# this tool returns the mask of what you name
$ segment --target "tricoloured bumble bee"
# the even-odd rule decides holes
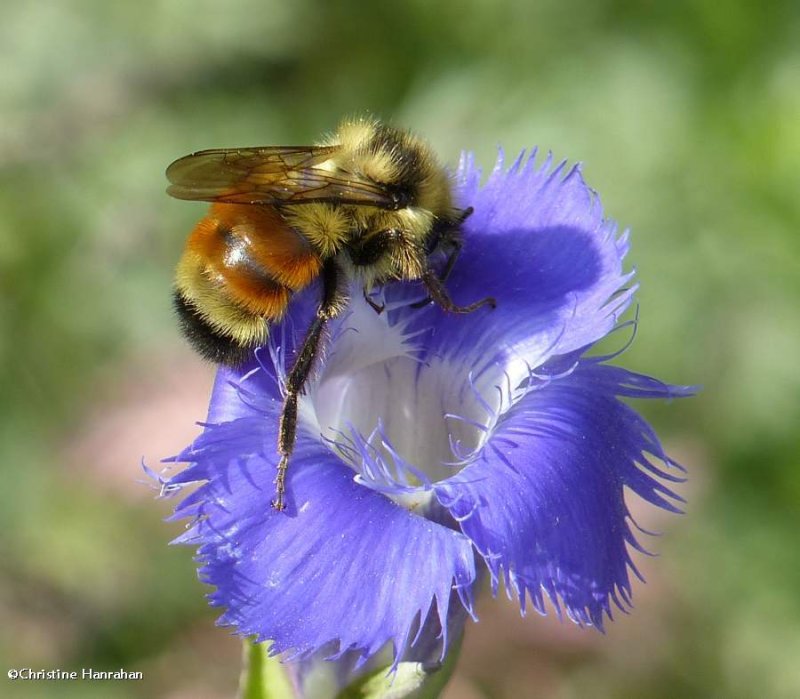
[[[344,120],[335,133],[316,146],[262,147],[206,150],[178,159],[167,168],[168,193],[178,199],[212,201],[209,213],[191,232],[176,272],[174,301],[183,331],[200,355],[217,363],[241,365],[268,336],[270,323],[281,319],[294,294],[320,278],[321,296],[317,310],[288,375],[279,432],[275,509],[283,510],[287,464],[295,442],[298,398],[318,356],[325,324],[346,308],[348,281],[355,278],[363,287],[365,296],[378,313],[383,309],[366,295],[374,286],[395,280],[421,280],[431,299],[449,312],[468,313],[483,305],[495,306],[491,297],[460,307],[451,300],[443,284],[461,249],[460,225],[471,211],[454,207],[451,180],[428,145],[414,134],[370,119]],[[429,257],[439,250],[449,254],[441,276],[430,266]]]

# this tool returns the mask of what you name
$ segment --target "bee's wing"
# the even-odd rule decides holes
[[[361,176],[333,171],[322,166],[338,150],[339,146],[280,146],[233,149],[205,150],[176,160],[167,168],[166,175],[171,183],[166,192],[177,199],[250,204],[297,204],[325,201],[354,205],[365,205],[383,208],[397,208],[398,198],[379,184]]]

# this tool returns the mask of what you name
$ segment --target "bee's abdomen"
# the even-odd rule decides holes
[[[305,287],[318,276],[321,268],[320,258],[308,242],[285,222],[278,211],[272,207],[245,205],[215,204],[207,217],[198,224],[187,242],[186,255],[194,254],[204,262],[206,276],[220,287],[231,300],[254,313],[269,319],[281,317],[292,293]]]
[[[175,306],[184,333],[198,352],[211,361],[237,365],[255,347],[266,341],[269,322],[281,319],[293,293],[305,287],[318,275],[321,264],[319,257],[307,242],[284,221],[274,208],[249,205],[214,204],[208,216],[198,223],[189,238],[176,272]]]

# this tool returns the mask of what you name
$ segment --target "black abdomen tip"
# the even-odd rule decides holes
[[[230,366],[241,366],[253,356],[254,347],[241,345],[232,338],[222,334],[210,325],[200,313],[196,306],[182,296],[180,291],[176,289],[173,294],[173,304],[178,317],[181,330],[191,345],[203,358],[217,364],[222,364]]]

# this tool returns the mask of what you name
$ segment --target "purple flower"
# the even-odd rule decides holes
[[[604,217],[599,200],[583,181],[579,168],[553,167],[550,157],[538,168],[532,156],[504,169],[501,158],[484,187],[471,159],[463,159],[457,178],[460,202],[476,209],[464,226],[464,248],[446,285],[460,305],[494,295],[498,308],[450,316],[435,306],[411,307],[425,295],[419,284],[390,284],[383,292],[387,311],[378,316],[354,287],[349,311],[332,325],[324,357],[300,404],[300,430],[289,470],[286,512],[271,509],[282,382],[315,306],[316,287],[297,296],[285,321],[273,327],[269,342],[243,370],[220,369],[203,434],[174,460],[191,464],[166,483],[171,490],[196,481],[203,484],[179,505],[174,516],[194,518],[178,542],[199,546],[200,577],[214,588],[210,602],[225,609],[220,621],[240,634],[272,641],[272,651],[298,661],[320,653],[359,664],[390,644],[395,662],[417,656],[444,628],[433,655],[443,658],[451,630],[471,611],[478,571],[487,571],[495,593],[501,580],[526,604],[543,613],[548,599],[577,623],[602,628],[605,616],[630,603],[631,548],[638,548],[623,495],[625,487],[654,505],[674,511],[680,499],[666,484],[681,480],[680,467],[667,457],[651,427],[620,398],[665,398],[690,395],[691,387],[677,387],[607,364],[613,357],[588,356],[587,351],[619,325],[637,287],[622,267],[629,237]]]

